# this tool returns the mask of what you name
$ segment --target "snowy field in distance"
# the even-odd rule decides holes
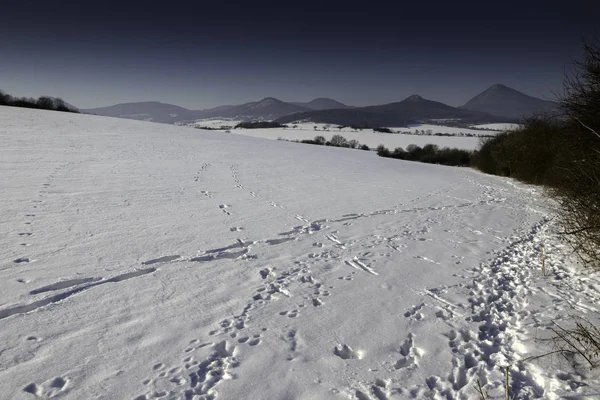
[[[517,399],[595,398],[600,387],[598,372],[572,372],[560,356],[520,364],[519,360],[552,349],[535,338],[546,337],[554,319],[566,324],[573,313],[597,321],[600,281],[597,272],[577,270],[573,255],[556,239],[554,221],[541,191],[471,170],[380,158],[370,152],[265,140],[240,135],[115,118],[0,107],[0,217],[3,233],[0,237],[0,397],[8,399],[372,399],[475,399],[478,379],[492,398],[504,398],[504,366],[509,366],[511,389]],[[549,276],[540,275],[542,245]]]
[[[395,131],[418,133],[425,132],[449,134],[462,136],[463,135],[485,136],[486,135],[496,135],[498,131],[492,130],[487,130],[473,129],[427,124],[412,124],[406,127],[397,127],[389,128]]]
[[[480,138],[463,136],[444,136],[404,134],[392,134],[376,132],[371,129],[356,130],[349,127],[339,128],[336,124],[314,123],[305,123],[288,124],[289,128],[248,129],[240,129],[230,130],[232,133],[261,138],[275,140],[280,138],[290,140],[309,140],[318,135],[324,136],[328,141],[334,135],[339,134],[350,140],[358,140],[361,144],[365,144],[374,149],[381,144],[391,149],[399,147],[405,148],[412,143],[421,146],[428,144],[436,144],[441,147],[447,147],[473,150],[479,148]],[[456,135],[466,134],[478,136],[485,135],[495,135],[499,131],[469,129],[427,124],[413,124],[406,127],[392,127],[391,130],[396,131],[410,132],[421,131],[436,133],[446,133]],[[239,121],[205,119],[196,121],[189,126],[219,128],[224,125],[235,126]]]
[[[511,130],[519,128],[522,124],[508,123],[490,123],[492,124],[473,125],[472,127],[483,129],[487,129],[493,131],[504,131]]]
[[[224,126],[228,126],[233,127],[239,123],[243,121],[239,120],[225,119],[201,119],[203,120],[198,120],[192,123],[188,123],[185,125],[196,127],[206,127],[211,128],[218,129]]]

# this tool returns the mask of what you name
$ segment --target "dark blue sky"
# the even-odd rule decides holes
[[[288,101],[305,101],[317,97],[331,97],[352,105],[380,104],[400,100],[414,93],[452,105],[460,105],[494,83],[502,83],[534,96],[551,99],[551,90],[560,90],[565,72],[581,53],[581,38],[600,38],[599,7],[596,1],[540,2],[433,1],[393,2],[333,2],[189,1],[95,1],[41,1],[21,0],[2,5],[0,18],[0,89],[15,95],[36,97],[43,94],[58,96],[79,107],[86,108],[110,105],[122,102],[157,100],[196,109],[226,104],[237,104],[272,96]]]

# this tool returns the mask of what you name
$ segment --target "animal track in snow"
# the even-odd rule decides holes
[[[298,310],[294,310],[290,311],[283,311],[278,314],[282,316],[286,316],[289,318],[294,318],[298,317],[300,313],[299,312]]]
[[[142,265],[149,265],[159,263],[164,263],[176,260],[182,257],[179,255],[172,255],[170,256],[164,256],[159,258],[153,259],[143,262],[142,261]]]
[[[38,398],[52,398],[57,396],[65,392],[68,387],[69,379],[64,377],[56,377],[41,384],[31,383],[22,390],[31,394]]]
[[[50,291],[55,291],[60,290],[79,285],[86,283],[93,282],[101,280],[101,278],[80,278],[78,279],[74,279],[62,281],[46,286],[28,292],[32,295],[43,293]]]
[[[363,355],[361,351],[356,351],[354,350],[349,346],[345,344],[340,344],[335,347],[333,352],[337,356],[345,360],[352,359],[362,359]]]
[[[424,319],[424,315],[420,312],[419,312],[425,305],[425,303],[422,303],[418,305],[413,307],[405,312],[404,315],[407,318],[415,319],[416,320],[420,320]]]
[[[402,357],[394,365],[394,369],[400,369],[414,366],[418,366],[418,360],[422,355],[422,351],[414,346],[414,335],[411,333],[409,333],[407,338],[400,347],[399,351]]]
[[[297,240],[294,238],[282,238],[280,239],[270,239],[265,241],[267,244],[272,245],[278,245],[287,242]]]
[[[248,255],[250,249],[246,248],[236,252],[224,252],[216,254],[209,254],[205,256],[200,256],[192,258],[188,261],[197,262],[207,262],[225,259],[239,259],[243,258]]]
[[[191,398],[204,395],[206,399],[215,399],[217,394],[214,389],[221,381],[234,378],[229,370],[236,367],[240,364],[235,355],[236,351],[236,347],[225,340],[213,346],[211,355],[205,360],[198,364],[198,369],[189,375],[190,381],[190,389],[185,391],[186,398]]]
[[[238,238],[238,241],[231,245],[220,248],[213,249],[204,251],[201,255],[190,259],[189,261],[198,262],[206,262],[224,259],[233,259],[248,258],[248,254],[250,250],[250,246],[256,242],[251,241],[245,242]],[[230,251],[231,250],[240,248],[243,250],[237,251]]]
[[[0,320],[16,314],[24,314],[53,303],[56,303],[66,299],[76,294],[100,285],[110,283],[116,283],[155,272],[157,268],[147,268],[149,269],[144,269],[122,274],[108,279],[105,279],[90,283],[84,286],[42,299],[29,304],[13,307],[6,309],[0,310]],[[54,285],[50,285],[50,286],[41,289],[45,289]],[[61,285],[59,281],[56,285]]]
[[[345,260],[345,263],[353,268],[367,272],[373,275],[379,275],[378,273],[374,271],[371,267],[363,263],[356,257],[355,257],[351,260]]]

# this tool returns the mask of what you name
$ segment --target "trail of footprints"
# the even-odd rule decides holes
[[[234,371],[240,362],[236,355],[239,346],[257,347],[262,343],[267,328],[253,329],[248,327],[249,314],[255,309],[262,308],[283,297],[290,297],[292,292],[300,291],[303,295],[295,308],[277,311],[279,318],[296,319],[307,309],[317,310],[325,305],[333,287],[317,281],[310,273],[310,263],[331,260],[344,261],[350,268],[346,274],[336,278],[341,281],[351,281],[359,274],[379,275],[368,260],[374,256],[368,251],[349,258],[344,255],[355,245],[352,241],[345,243],[338,237],[338,231],[332,230],[322,236],[331,242],[329,248],[319,241],[312,243],[317,252],[307,254],[307,262],[297,261],[288,270],[277,272],[272,268],[262,268],[259,273],[264,282],[255,292],[249,302],[239,314],[222,320],[217,328],[210,332],[210,336],[222,339],[202,342],[198,339],[192,340],[186,349],[180,365],[169,368],[159,363],[152,369],[156,376],[142,381],[149,391],[135,400],[161,398],[183,393],[187,398],[215,399],[218,395],[216,388],[220,382],[234,377]],[[157,268],[147,268],[107,279],[92,277],[63,281],[31,291],[31,295],[65,289],[70,290],[28,305],[0,311],[0,319],[19,313],[28,312],[51,303],[60,301],[74,294],[107,282],[118,282],[154,272]],[[396,214],[400,211],[387,209],[365,214],[346,214],[337,220],[321,219],[312,222],[300,215],[294,217],[304,224],[279,234],[281,238],[264,240],[260,242],[269,245],[278,245],[314,234],[329,228],[328,224],[350,224],[359,219],[382,215]],[[232,245],[206,251],[196,257],[186,259],[178,255],[165,256],[143,262],[143,266],[148,265],[181,261],[208,262],[224,259],[254,259],[249,253],[251,248],[256,242],[239,240]],[[393,365],[395,369],[407,370],[418,367],[418,360],[422,353],[414,344],[414,336],[410,334],[400,346],[398,358]],[[68,387],[68,380],[64,379],[64,385],[60,385],[61,380],[28,385],[24,390],[39,397],[50,397]],[[372,244],[362,243],[362,247],[371,248],[385,245],[392,251],[402,251],[402,245],[396,241],[414,237],[415,233],[408,231],[403,235],[388,238],[375,236]],[[290,344],[289,360],[295,357],[302,342],[297,329],[291,329],[285,338]],[[332,349],[332,354],[345,359],[355,358],[360,360],[361,354],[345,344],[340,344]],[[370,393],[381,399],[390,394],[387,382],[378,381],[370,388]],[[403,316],[417,322],[423,319],[424,303],[408,309]],[[203,164],[194,180],[199,181],[210,164]],[[243,189],[234,166],[230,166],[232,175],[239,187]],[[446,319],[449,314],[439,307],[435,316]],[[229,216],[229,205],[221,204],[219,208]],[[370,398],[367,394],[357,390],[356,397]],[[201,352],[205,355],[197,361],[195,352]],[[24,232],[22,237],[30,237],[34,232]],[[242,227],[233,227],[230,231],[242,231]],[[211,197],[211,193],[203,191],[204,196]]]
[[[38,206],[44,201],[43,199],[46,195],[48,190],[51,186],[57,174],[69,164],[63,164],[55,168],[48,177],[46,182],[42,184],[42,186],[38,193],[38,199],[32,200],[31,211],[23,215],[28,218],[24,224],[29,228],[27,231],[19,232],[18,236],[24,239],[31,239],[34,234],[33,228],[36,215],[38,211]],[[26,264],[35,261],[31,257],[23,256],[13,260],[13,263],[18,264]],[[22,247],[30,247],[31,243],[27,240],[18,244]],[[20,279],[16,280],[20,283],[27,283],[28,279]]]

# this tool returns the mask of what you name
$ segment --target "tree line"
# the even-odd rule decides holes
[[[22,97],[14,97],[0,90],[0,106],[7,106],[28,108],[35,109],[41,109],[57,111],[78,113],[78,111],[68,107],[62,99],[58,98],[53,98],[46,96],[42,96],[37,99]]]

